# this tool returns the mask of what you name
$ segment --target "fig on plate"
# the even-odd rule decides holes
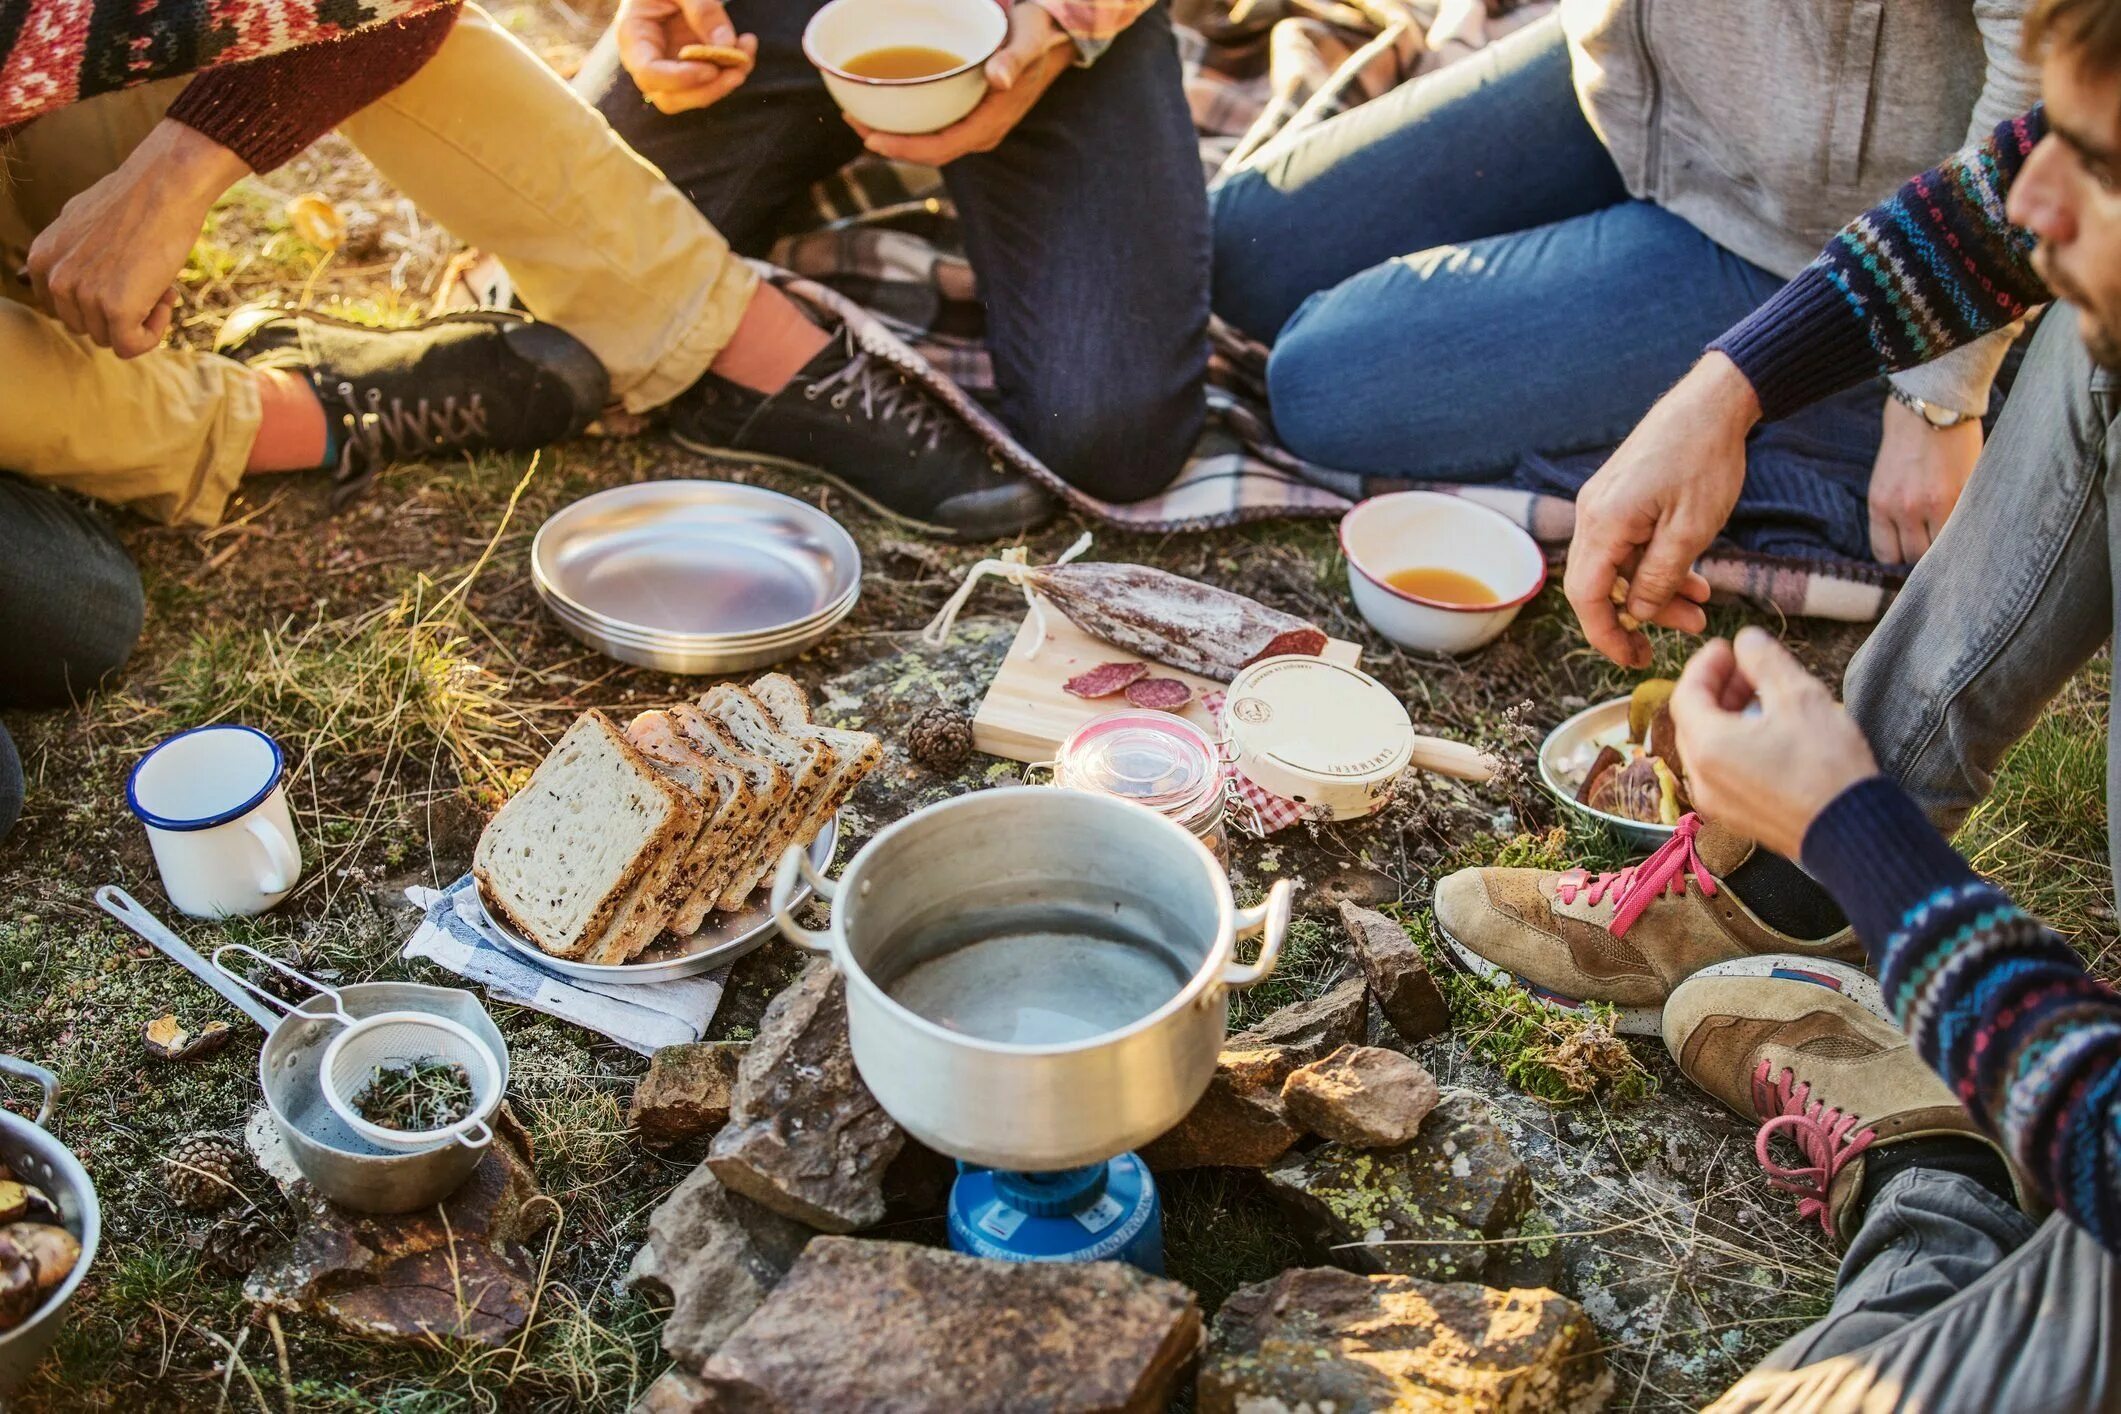
[[[1603,812],[1646,823],[1658,823],[1661,818],[1661,804],[1665,793],[1658,774],[1658,764],[1653,758],[1640,757],[1619,768],[1608,770],[1592,784],[1584,804]]]
[[[1604,776],[1623,767],[1626,758],[1619,749],[1611,745],[1602,746],[1584,776],[1575,797],[1578,804],[1589,805]]]

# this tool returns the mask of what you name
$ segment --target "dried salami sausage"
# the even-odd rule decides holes
[[[1070,563],[1026,570],[1025,580],[1086,632],[1142,656],[1226,683],[1257,659],[1283,652],[1315,655],[1323,651],[1327,636],[1313,625],[1238,594],[1151,567],[1120,563]]]

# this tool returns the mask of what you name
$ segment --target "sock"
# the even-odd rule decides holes
[[[1949,1135],[1906,1140],[1866,1153],[1863,1186],[1858,1205],[1859,1218],[1889,1178],[1909,1168],[1924,1168],[1958,1174],[1971,1180],[2015,1209],[2020,1205],[2006,1163],[1994,1147],[1985,1142],[1966,1136]]]
[[[782,390],[813,358],[831,343],[832,333],[816,323],[804,306],[769,284],[760,283],[728,343],[708,367],[710,371],[753,392],[769,396]]]
[[[246,461],[246,473],[262,473],[307,470],[325,466],[335,459],[334,429],[308,379],[283,369],[251,369],[261,402],[261,421]]]
[[[1847,926],[1847,919],[1829,894],[1793,861],[1757,846],[1744,862],[1722,880],[1761,920],[1779,931],[1806,940],[1826,938]]]

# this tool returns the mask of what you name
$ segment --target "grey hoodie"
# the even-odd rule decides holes
[[[1919,173],[2037,100],[2038,70],[2017,51],[2026,0],[1562,0],[1561,10],[1582,109],[1612,155],[1631,193],[1680,215],[1726,249],[1785,278],[1806,265],[1837,230]],[[2009,336],[1999,333],[1893,380],[1911,393],[1948,407],[1980,412]]]

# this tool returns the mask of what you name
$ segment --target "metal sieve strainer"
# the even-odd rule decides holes
[[[332,1010],[323,1017],[344,1027],[327,1045],[319,1069],[319,1085],[331,1110],[356,1134],[381,1147],[402,1152],[453,1142],[475,1149],[491,1144],[493,1133],[488,1121],[502,1098],[500,1063],[488,1046],[468,1028],[449,1018],[422,1011],[391,1011],[358,1018],[346,1012],[337,990],[246,945],[229,943],[214,951],[213,966],[227,977],[277,1009],[292,1013],[296,1008],[223,963],[223,955],[234,951],[261,962],[332,1000]],[[461,1119],[437,1128],[413,1131],[392,1128],[364,1118],[354,1102],[382,1068],[425,1059],[437,1059],[461,1066],[472,1084],[472,1107]]]

